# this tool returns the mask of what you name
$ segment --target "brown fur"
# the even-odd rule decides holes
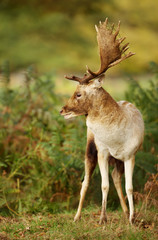
[[[96,146],[94,142],[94,139],[89,139],[91,140],[87,141],[86,157],[86,158],[88,162],[88,165],[90,169],[90,174],[91,176],[96,166],[97,162],[97,151]]]
[[[125,173],[124,172],[124,163],[122,161],[115,158],[111,156],[109,158],[109,165],[114,166],[116,166],[117,171],[121,174]]]

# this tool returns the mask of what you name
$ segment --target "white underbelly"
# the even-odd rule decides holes
[[[110,155],[114,157],[123,161],[130,158],[137,150],[140,144],[138,143],[140,142],[139,138],[134,135],[133,134],[133,129],[129,128],[125,128],[123,129],[115,127],[116,128],[105,128],[105,126],[101,126],[93,125],[90,124],[86,126],[88,126],[94,135],[95,142],[98,150],[101,151],[108,151]]]

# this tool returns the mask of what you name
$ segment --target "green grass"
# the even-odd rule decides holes
[[[67,240],[98,239],[102,240],[103,239],[118,240],[116,239],[131,240],[143,240],[148,239],[153,240],[157,239],[158,234],[157,229],[157,219],[155,210],[148,210],[139,212],[138,208],[136,214],[136,220],[134,225],[129,225],[127,220],[123,216],[122,212],[118,211],[108,211],[108,222],[104,225],[98,225],[99,219],[100,211],[98,207],[94,208],[84,209],[81,220],[76,223],[73,222],[74,212],[68,213],[57,214],[53,215],[49,214],[27,215],[14,218],[0,218],[0,239],[7,239],[5,240],[14,239],[36,239],[40,240],[45,239]]]

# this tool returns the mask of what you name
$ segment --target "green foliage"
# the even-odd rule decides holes
[[[142,87],[138,82],[132,79],[131,79],[129,91],[126,94],[126,96],[127,100],[134,103],[142,113],[144,118],[145,124],[145,135],[144,140],[143,147],[140,152],[137,153],[136,157],[136,161],[135,178],[137,190],[139,190],[142,185],[146,182],[148,176],[147,173],[155,173],[156,171],[156,166],[158,158],[158,110],[157,112],[158,106],[158,67],[155,63],[151,63],[151,65],[152,69],[155,74],[153,78],[150,81],[149,79],[150,85],[147,89]]]
[[[9,65],[5,63],[3,67],[4,71],[2,81],[3,86],[0,90],[0,172],[1,176],[0,181],[0,203],[1,211],[5,213],[7,208],[12,213],[20,214],[22,212],[33,212],[47,210],[54,212],[58,211],[64,207],[69,208],[69,204],[71,200],[72,195],[74,196],[80,187],[80,176],[82,175],[84,150],[86,137],[85,130],[85,124],[82,118],[71,122],[66,123],[63,118],[59,116],[59,110],[65,97],[55,94],[54,89],[54,81],[55,75],[49,74],[39,77],[33,75],[31,67],[28,69],[25,81],[22,87],[17,89],[9,89]],[[54,204],[51,202],[59,202]]]
[[[84,174],[84,158],[86,142],[86,129],[84,117],[79,117],[73,120],[66,121],[60,116],[59,111],[66,99],[66,96],[58,95],[54,91],[56,74],[46,74],[39,77],[35,74],[32,67],[28,68],[26,72],[26,76],[22,86],[18,88],[10,88],[10,74],[9,63],[6,61],[2,67],[2,73],[0,93],[0,197],[0,208],[3,215],[8,214],[21,214],[27,212],[40,212],[38,211],[58,212],[64,209],[68,209],[77,205],[81,184]],[[142,88],[136,81],[132,80],[127,96],[128,100],[136,104],[143,114],[146,126],[145,137],[143,147],[136,157],[136,166],[134,174],[134,189],[139,192],[144,186],[149,174],[156,172],[156,162],[158,153],[157,112],[158,103],[157,84],[157,74],[150,82],[150,88],[146,89]],[[97,168],[93,176],[92,181],[86,200],[97,203],[101,201],[100,184],[100,174]],[[118,198],[111,179],[111,183],[108,206],[115,208],[119,205]]]

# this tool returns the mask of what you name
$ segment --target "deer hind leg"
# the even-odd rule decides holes
[[[132,181],[134,166],[135,162],[135,158],[134,155],[131,159],[127,160],[124,162],[125,170],[125,186],[128,200],[129,204],[129,210],[130,212],[129,217],[129,221],[131,224],[134,216],[134,212],[133,195],[133,185]]]
[[[79,220],[81,217],[81,212],[83,204],[87,190],[89,185],[90,179],[95,168],[97,163],[97,151],[96,146],[94,142],[94,138],[91,138],[91,139],[87,141],[87,147],[85,159],[85,174],[84,181],[83,181],[80,193],[80,199],[78,209],[76,214],[74,220],[75,221]]]
[[[123,193],[121,183],[121,179],[124,172],[124,163],[122,161],[115,159],[115,166],[112,172],[112,176],[113,180],[117,193],[119,197],[121,206],[125,215],[128,216],[128,209],[126,205],[125,199]]]
[[[98,162],[100,170],[102,182],[101,184],[102,192],[102,207],[101,211],[100,220],[99,224],[102,224],[106,222],[107,220],[106,213],[107,199],[109,188],[109,184],[108,167],[108,159],[109,153],[107,152],[99,152],[98,155]]]

